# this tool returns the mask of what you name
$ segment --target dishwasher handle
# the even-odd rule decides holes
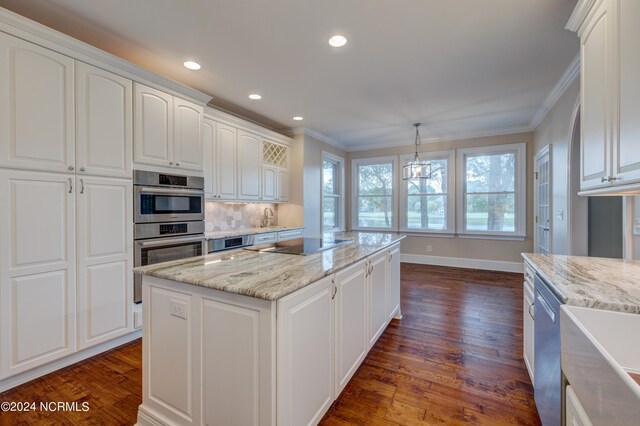
[[[551,320],[554,324],[556,321],[556,315],[555,313],[549,304],[539,292],[538,292],[536,297],[539,304],[546,312],[551,319]]]

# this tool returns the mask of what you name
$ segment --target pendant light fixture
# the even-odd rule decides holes
[[[419,131],[420,123],[413,123],[414,127],[416,128],[415,145],[415,155],[412,161],[403,167],[403,180],[420,179],[431,179],[431,164],[432,163],[420,160],[418,152],[418,147],[421,143]]]

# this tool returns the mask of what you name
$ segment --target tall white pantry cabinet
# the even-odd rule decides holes
[[[12,36],[0,32],[0,200],[0,294],[0,381],[132,332],[133,200],[131,177],[132,145],[132,82],[128,79]]]

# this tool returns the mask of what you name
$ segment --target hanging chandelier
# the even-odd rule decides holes
[[[422,123],[415,123],[413,124],[416,129],[415,144],[415,155],[412,161],[403,167],[403,180],[420,179],[431,179],[431,163],[429,162],[420,160],[418,152],[418,147],[421,143],[419,132],[419,127]]]

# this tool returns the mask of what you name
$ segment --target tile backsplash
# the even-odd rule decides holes
[[[236,203],[214,202],[206,202],[205,209],[205,232],[217,231],[238,230],[256,227],[260,227],[263,216],[266,209],[271,209],[273,215],[268,225],[277,225],[277,204],[253,203]]]

